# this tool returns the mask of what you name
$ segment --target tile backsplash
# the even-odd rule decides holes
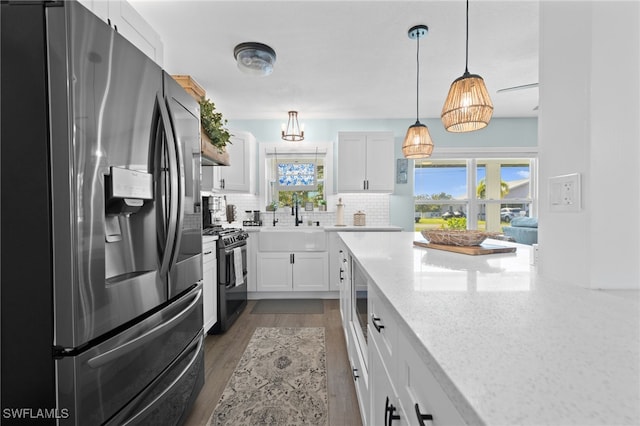
[[[329,211],[325,212],[314,210],[313,212],[305,211],[303,207],[299,210],[305,225],[309,222],[320,222],[320,226],[327,226],[334,225],[336,221],[335,212],[338,199],[341,198],[344,205],[344,224],[353,226],[353,217],[356,212],[361,211],[366,214],[366,225],[379,226],[389,226],[389,220],[390,194],[364,193],[336,194],[329,197],[327,206]],[[264,226],[272,225],[274,214],[266,211],[261,197],[248,194],[226,194],[227,203],[236,205],[238,215],[241,220],[246,210],[260,210]],[[294,226],[294,220],[290,207],[277,209],[275,215],[279,226]]]

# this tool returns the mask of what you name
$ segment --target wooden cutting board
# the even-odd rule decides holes
[[[459,246],[435,244],[424,241],[414,241],[413,244],[417,246],[422,247],[471,255],[482,255],[500,253],[510,253],[516,251],[516,247],[509,247],[490,244],[483,244],[479,246]]]

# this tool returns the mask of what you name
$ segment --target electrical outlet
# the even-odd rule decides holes
[[[549,178],[549,203],[551,211],[580,211],[580,175],[576,173]]]

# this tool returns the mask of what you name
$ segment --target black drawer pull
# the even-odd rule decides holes
[[[378,332],[381,332],[381,328],[382,330],[384,327],[384,325],[377,323],[382,320],[378,317],[374,317],[376,316],[372,314],[371,318],[372,322],[372,323]]]
[[[357,373],[358,369],[356,368],[352,368],[352,374],[355,382],[360,377]]]
[[[389,403],[389,399],[390,398],[386,397],[385,410],[385,425],[390,426],[392,425],[393,420],[400,420],[400,415],[396,415],[392,414],[396,411],[396,407],[392,404]]]
[[[208,255],[212,253],[212,251],[208,251],[204,253],[204,255]]]
[[[422,414],[420,411],[418,403],[416,403],[415,406],[415,410],[418,421],[420,426],[425,426],[424,420],[426,420],[432,422],[434,417],[430,414]]]

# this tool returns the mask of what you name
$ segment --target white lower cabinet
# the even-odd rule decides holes
[[[393,381],[386,364],[395,360],[384,359],[374,339],[371,339],[369,344],[371,383],[371,420],[370,424],[375,425],[396,426],[414,424],[414,422],[409,422],[405,411],[400,405],[400,399],[395,389]]]
[[[352,324],[345,331],[345,336],[347,340],[347,351],[354,381],[362,422],[364,426],[370,425],[369,416],[370,411],[369,380],[370,378],[367,366],[368,351],[362,351],[358,344]]]
[[[203,313],[204,329],[206,333],[217,321],[217,268],[216,245],[216,241],[203,242]]]
[[[328,253],[324,252],[259,252],[257,256],[257,291],[328,291]]]
[[[465,425],[465,422],[430,370],[412,346],[405,332],[401,332],[398,339],[399,369],[396,382],[401,403],[406,408],[411,424],[420,424],[417,416],[422,416],[422,420],[426,425],[429,419],[433,426],[449,425],[454,426]]]

